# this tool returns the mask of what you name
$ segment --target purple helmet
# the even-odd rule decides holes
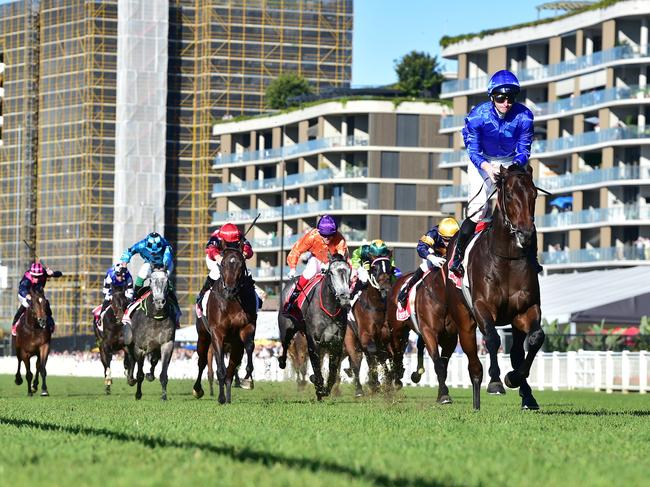
[[[338,228],[337,224],[333,217],[329,215],[325,215],[318,221],[317,227],[319,234],[324,237],[331,236],[337,232]]]

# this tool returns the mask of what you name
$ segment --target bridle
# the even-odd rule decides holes
[[[242,252],[238,248],[227,247],[223,252],[223,257],[221,262],[217,264],[219,270],[221,286],[223,290],[233,295],[237,295],[242,288],[244,284],[243,276],[246,268],[245,263],[245,259]],[[236,276],[236,285],[232,288],[227,287],[224,279],[223,268],[223,263],[227,256],[226,253],[237,253],[241,256],[242,260],[242,264],[240,268],[238,276]]]
[[[380,268],[380,273],[390,274],[390,269],[391,265],[390,262],[390,258],[386,257],[379,257],[374,259],[371,263],[371,270],[375,268],[375,264],[379,263],[381,267]],[[371,272],[369,277],[369,281],[372,287],[380,291],[380,285],[377,281],[374,274]]]

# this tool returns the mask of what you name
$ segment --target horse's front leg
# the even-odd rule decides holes
[[[416,371],[412,372],[411,377],[412,382],[416,384],[420,382],[421,378],[425,371],[424,366],[424,358],[425,342],[422,336],[418,334],[417,343],[417,367]]]
[[[290,319],[283,317],[278,318],[282,321],[283,326],[280,326],[280,337],[282,345],[282,352],[278,360],[279,367],[282,369],[286,369],[286,362],[288,350],[294,335],[297,331],[294,323]]]
[[[480,387],[483,375],[483,367],[478,357],[478,349],[476,339],[476,324],[467,316],[465,322],[459,323],[459,335],[461,346],[468,359],[468,369],[472,385],[473,399],[473,410],[480,410]]]
[[[210,345],[210,336],[206,333],[199,331],[197,343],[198,367],[198,375],[193,387],[192,393],[195,398],[200,399],[204,394],[201,383],[202,375],[205,368],[209,360],[212,360],[212,353],[209,353]],[[212,383],[210,383],[211,396],[212,394]]]
[[[244,389],[254,389],[254,383],[253,376],[254,368],[253,357],[255,345],[254,340],[254,334],[251,334],[247,340],[245,345],[245,349],[247,358],[246,371],[246,375],[241,382],[241,387]]]
[[[138,366],[137,375],[137,388],[135,396],[136,400],[140,400],[142,396],[142,391],[141,387],[145,377],[144,370],[144,366],[145,354],[140,352],[137,361],[137,368]]]
[[[226,373],[225,385],[226,387],[226,403],[231,404],[231,391],[233,380],[243,357],[244,352],[244,348],[243,344],[232,345],[232,349],[229,357],[229,361]]]
[[[214,350],[214,354],[217,364],[217,378],[219,382],[219,391],[218,402],[223,405],[226,401],[226,398],[224,389],[226,376],[225,355],[223,347],[223,336],[213,333],[212,346]]]
[[[158,363],[160,359],[160,351],[155,351],[150,354],[148,358],[150,363],[150,371],[145,375],[145,379],[149,382],[153,382],[155,379],[155,368]]]
[[[46,367],[49,354],[49,342],[40,347],[39,366],[39,368],[42,380],[41,392],[40,396],[49,396],[46,381],[47,374]]]
[[[22,362],[21,355],[22,354],[21,349],[17,348],[16,351],[17,363],[17,371],[15,375],[15,384],[19,386],[23,383],[23,380],[21,374],[21,366]]]
[[[544,342],[545,336],[540,324],[541,314],[537,305],[529,309],[527,313],[517,316],[513,321],[513,348],[511,352],[511,362],[514,370],[510,372],[506,375],[505,381],[508,387],[520,387],[519,394],[522,399],[522,409],[529,409],[536,410],[540,407],[532,395],[532,391],[526,380],[530,372],[534,358]],[[524,356],[524,339],[528,339],[528,353]]]
[[[100,346],[100,357],[102,364],[104,368],[104,374],[105,378],[104,382],[105,386],[105,392],[108,396],[111,392],[111,387],[112,381],[110,365],[112,358],[112,354],[110,349],[104,341]]]
[[[30,364],[30,357],[28,356],[23,356],[23,361],[25,365],[25,369],[26,369],[25,375],[27,386],[28,392],[28,396],[33,396],[32,383],[33,376],[31,371]]]
[[[129,386],[135,385],[137,381],[134,377],[135,368],[138,361],[135,352],[135,348],[133,342],[131,342],[125,351],[125,355],[124,360],[126,368],[125,373]]]
[[[363,391],[359,376],[362,358],[362,352],[358,341],[351,327],[347,325],[344,341],[345,350],[348,356],[353,373],[353,377],[355,389],[355,397],[363,397]]]
[[[324,382],[321,369],[321,358],[320,347],[310,334],[306,334],[309,355],[312,366],[313,373],[310,377],[310,381],[315,385],[317,400],[321,401],[323,397],[327,395],[324,386]]]
[[[171,359],[173,353],[174,345],[174,341],[170,340],[161,346],[161,362],[162,366],[159,379],[162,389],[161,400],[166,401],[167,399],[168,370]]]
[[[475,303],[475,308],[474,312],[477,320],[481,326],[481,330],[485,330],[485,340],[490,359],[490,365],[488,371],[490,377],[490,381],[487,387],[488,394],[505,394],[505,389],[500,378],[500,368],[498,362],[498,353],[501,343],[499,335],[495,327],[494,314],[483,301],[477,300]]]
[[[40,353],[36,355],[36,360],[34,376],[32,384],[31,389],[33,393],[37,392],[39,384],[39,378],[41,362]]]

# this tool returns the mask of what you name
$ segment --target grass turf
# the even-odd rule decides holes
[[[471,390],[452,389],[453,405],[435,405],[435,388],[407,388],[388,398],[381,396],[354,400],[350,387],[343,387],[343,396],[316,403],[312,386],[299,393],[293,383],[257,383],[254,391],[233,390],[233,404],[221,407],[209,395],[198,401],[191,396],[192,381],[169,381],[169,402],[160,402],[160,383],[144,383],[144,398],[137,403],[125,380],[114,380],[113,395],[104,396],[102,379],[48,377],[50,397],[26,397],[26,385],[14,386],[12,376],[0,376],[0,437],[6,450],[0,455],[0,485],[178,485],[193,482],[215,485],[308,485],[312,486],[353,485],[407,486],[412,485],[606,485],[617,484],[640,485],[647,480],[647,458],[650,451],[650,396],[611,394],[583,391],[535,393],[543,410],[536,412],[520,412],[516,390],[500,398],[482,393],[482,411],[471,411]]]

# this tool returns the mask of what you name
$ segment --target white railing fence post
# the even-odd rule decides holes
[[[605,358],[605,389],[607,393],[613,393],[614,375],[614,367],[613,352],[607,350]]]
[[[621,368],[621,377],[622,393],[628,393],[630,389],[630,359],[628,350],[624,350],[622,353]]]
[[[560,389],[560,356],[559,352],[555,351],[552,354],[552,390],[557,391]]]
[[[649,390],[648,377],[648,352],[644,350],[639,352],[639,393],[644,394]]]

